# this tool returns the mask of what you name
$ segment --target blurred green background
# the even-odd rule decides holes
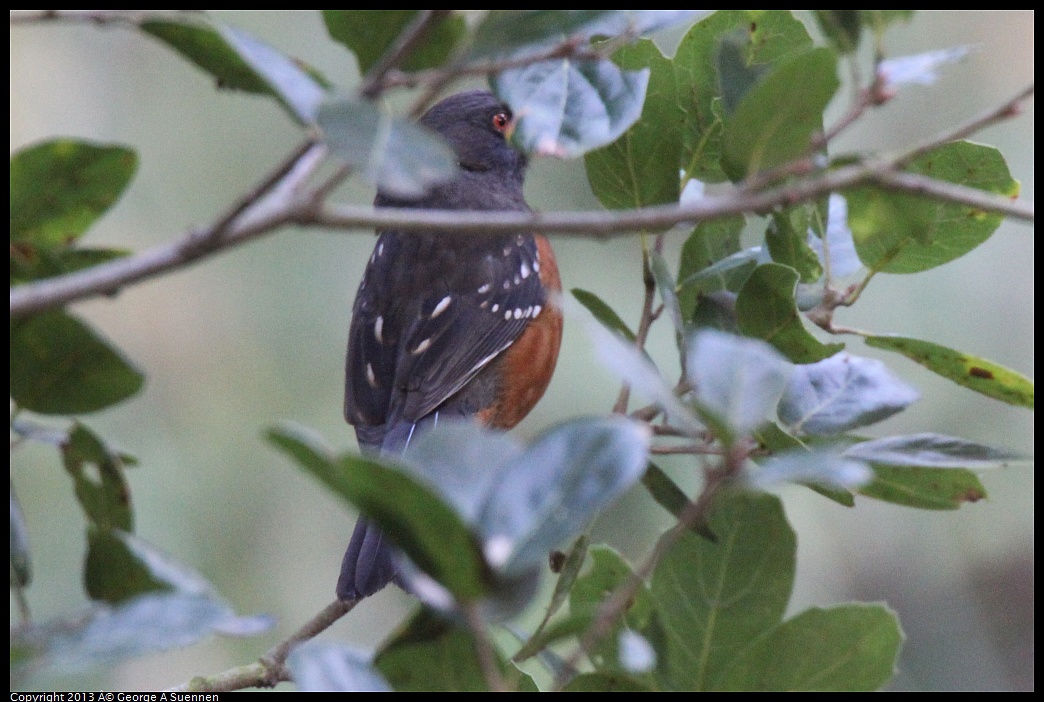
[[[141,659],[102,673],[34,683],[35,687],[134,689],[165,687],[253,659],[329,602],[354,515],[262,441],[262,431],[282,419],[312,426],[339,448],[354,447],[354,436],[341,417],[344,347],[353,297],[373,233],[288,230],[190,268],[75,307],[149,375],[139,397],[84,420],[109,441],[141,458],[130,474],[138,534],[206,574],[242,613],[272,612],[280,625],[266,636],[247,640],[213,639],[190,649]],[[11,27],[11,150],[58,135],[129,144],[141,155],[140,171],[120,203],[87,235],[86,244],[141,249],[180,237],[193,225],[210,223],[297,144],[302,135],[273,101],[218,90],[204,74],[146,36],[121,28],[54,24]],[[853,600],[885,601],[899,612],[907,637],[895,690],[1033,689],[1033,466],[1022,465],[982,476],[991,498],[950,513],[924,512],[860,499],[848,510],[799,488],[783,493],[788,515],[798,534],[798,574],[792,609]],[[878,276],[855,308],[839,313],[840,324],[928,339],[994,360],[1033,377],[1033,226],[1005,223],[988,243],[957,261],[919,276]],[[833,150],[871,150],[913,144],[1005,100],[1033,80],[1033,12],[925,12],[887,36],[890,56],[968,44],[978,49],[962,63],[946,69],[935,86],[909,88],[844,136]],[[68,479],[51,449],[24,445],[12,457],[13,480],[29,525],[36,575],[28,595],[34,617],[44,621],[87,605],[80,582],[85,528]],[[960,389],[898,356],[883,355],[850,339],[850,352],[881,357],[924,395],[914,407],[880,426],[879,433],[926,431],[955,434],[1032,453],[1033,414]],[[558,237],[554,241],[566,286],[593,290],[636,323],[641,295],[639,242],[633,237],[608,244]],[[619,388],[596,364],[580,324],[569,324],[556,376],[544,400],[516,432],[525,438],[570,415],[606,413]],[[283,51],[315,65],[339,85],[349,87],[359,80],[353,56],[327,38],[318,12],[217,12],[216,17],[255,34]],[[669,521],[640,489],[600,519],[595,535],[638,559]],[[531,167],[526,193],[534,209],[597,209],[580,163],[542,160]],[[407,595],[391,588],[366,602],[323,636],[373,647],[412,607]],[[1022,116],[974,137],[1000,147],[1027,200],[1033,201],[1033,101]],[[677,368],[672,333],[661,327],[652,336],[652,354],[664,369]],[[694,485],[694,463],[682,459],[662,462],[683,484]],[[359,182],[337,194],[342,200],[368,204],[374,192]],[[670,234],[669,252],[676,253],[687,234]],[[837,116],[851,93],[842,92],[831,109]],[[669,52],[679,37],[666,36],[661,42]]]

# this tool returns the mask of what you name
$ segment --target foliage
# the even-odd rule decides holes
[[[884,365],[817,338],[807,322],[834,334],[833,311],[853,304],[878,273],[915,274],[964,256],[987,239],[1002,221],[1001,205],[971,203],[966,190],[1014,199],[1020,191],[998,149],[957,139],[930,145],[872,166],[907,178],[908,188],[886,183],[872,167],[829,198],[828,178],[861,163],[855,155],[832,154],[823,112],[837,98],[841,65],[862,61],[856,51],[865,28],[877,37],[905,15],[881,11],[816,11],[815,20],[828,41],[817,47],[802,23],[787,11],[589,11],[489,11],[474,22],[446,11],[323,11],[328,35],[356,56],[365,91],[344,91],[317,71],[242,31],[193,15],[97,15],[98,22],[124,22],[196,65],[222,87],[270,97],[337,161],[384,190],[412,196],[453,175],[456,166],[449,148],[406,116],[392,114],[371,98],[401,86],[441,86],[464,75],[487,74],[492,90],[521,116],[513,139],[526,152],[583,158],[592,191],[609,211],[676,205],[705,183],[728,183],[735,210],[696,222],[675,264],[663,256],[663,233],[641,232],[647,303],[635,329],[592,291],[572,291],[590,315],[590,336],[611,373],[654,404],[625,416],[572,419],[550,428],[529,445],[473,426],[447,423],[419,439],[396,461],[335,451],[306,428],[286,425],[270,429],[266,438],[297,465],[380,526],[408,558],[403,584],[426,605],[372,659],[337,645],[312,641],[263,659],[254,686],[290,679],[302,690],[536,689],[537,683],[517,666],[531,657],[543,662],[551,686],[566,690],[874,690],[889,682],[904,637],[895,613],[885,605],[856,603],[806,610],[786,618],[798,547],[779,498],[765,493],[794,482],[850,506],[856,495],[923,509],[952,509],[986,495],[975,473],[1021,458],[1002,449],[931,433],[868,439],[852,432],[905,410],[919,395]],[[15,314],[14,297],[76,275],[112,272],[128,252],[82,247],[79,240],[131,183],[138,158],[128,146],[57,137],[23,149],[11,157],[11,431],[20,440],[53,445],[70,477],[87,526],[84,583],[91,609],[12,630],[12,680],[87,668],[196,642],[210,633],[253,635],[271,626],[266,617],[238,617],[205,579],[136,536],[126,471],[135,459],[112,448],[77,417],[118,404],[141,390],[145,376],[100,334],[61,308]],[[863,334],[869,345],[908,356],[938,375],[999,401],[1033,409],[1033,382],[993,362],[930,342],[885,334]],[[588,546],[584,528],[596,514],[639,481],[677,520],[644,562],[632,565],[607,546]],[[549,552],[571,542],[541,625],[510,652],[490,641],[489,628],[533,607]],[[955,55],[936,52],[919,60],[881,62],[853,113],[869,111],[909,82],[926,82]],[[677,438],[686,440],[704,479],[700,492],[690,496],[649,460]],[[679,368],[661,372],[643,351],[657,295],[677,339]],[[13,486],[11,493],[11,586],[21,598],[31,581],[31,549]],[[293,159],[257,196],[212,230],[219,235],[272,193],[305,161]],[[643,34],[682,23],[690,25],[672,58]],[[767,212],[742,203],[773,188],[790,193]],[[344,175],[343,170],[311,192],[313,212]],[[757,246],[742,248],[740,233],[765,228]],[[859,283],[841,287],[837,279],[861,269]],[[194,688],[220,688],[218,677],[193,681]],[[33,415],[69,418],[58,427]],[[196,252],[222,247],[219,236]]]

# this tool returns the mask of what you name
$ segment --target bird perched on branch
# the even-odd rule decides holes
[[[405,450],[417,432],[448,417],[473,417],[489,427],[507,429],[521,421],[542,396],[554,371],[561,339],[560,278],[553,252],[546,237],[527,233],[487,234],[385,230],[379,236],[357,292],[347,345],[345,418],[354,427],[361,448],[368,453],[396,454]],[[379,191],[374,206],[489,211],[528,211],[522,190],[527,158],[511,146],[508,139],[515,123],[510,109],[485,90],[456,93],[433,106],[419,122],[440,135],[454,149],[460,169],[454,178],[413,199],[398,198]],[[360,517],[343,560],[336,593],[341,600],[357,600],[375,593],[395,578],[397,570],[395,551],[377,527]]]

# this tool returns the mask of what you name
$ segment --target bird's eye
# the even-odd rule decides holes
[[[492,119],[492,125],[497,131],[502,133],[506,132],[511,121],[509,116],[505,112],[501,112],[494,115]]]

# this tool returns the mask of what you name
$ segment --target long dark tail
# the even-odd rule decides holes
[[[388,540],[378,528],[367,520],[360,518],[357,522],[349,545],[344,556],[336,589],[337,598],[347,601],[359,600],[375,593],[392,581],[397,573],[393,548]]]
[[[398,552],[383,533],[374,525],[361,517],[357,522],[350,542],[343,559],[336,590],[337,597],[344,601],[358,600],[370,596],[394,581],[398,573]],[[408,448],[416,430],[437,424],[440,412],[436,411],[418,422],[400,422],[390,427],[354,427],[361,446],[368,452],[392,455],[401,454]]]

